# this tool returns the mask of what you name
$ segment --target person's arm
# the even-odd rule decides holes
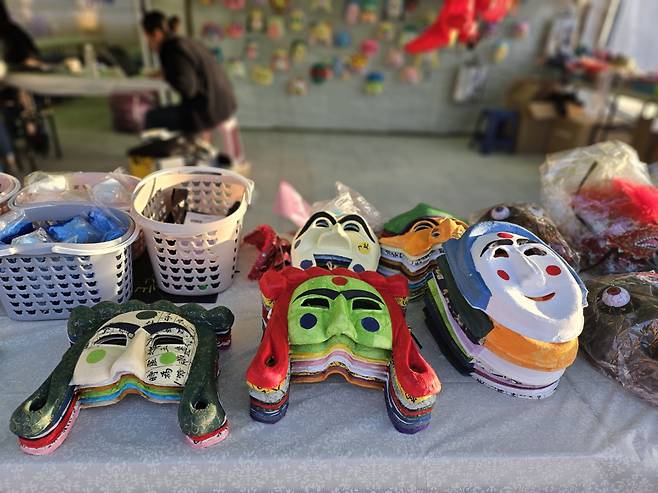
[[[197,95],[199,91],[197,76],[191,61],[180,49],[168,49],[162,51],[160,55],[160,59],[165,79],[174,89],[180,93],[182,98],[186,99],[190,99]]]

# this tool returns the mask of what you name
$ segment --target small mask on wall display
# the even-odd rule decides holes
[[[393,69],[399,69],[404,65],[405,61],[405,55],[402,49],[395,48],[391,47],[388,51],[386,55],[386,65]]]
[[[348,2],[346,3],[344,15],[345,21],[348,25],[354,25],[358,24],[361,11],[360,4],[360,0],[348,0]]]
[[[241,59],[237,58],[230,58],[226,63],[228,72],[231,77],[236,78],[246,78],[246,68],[244,63]]]
[[[367,74],[364,85],[364,92],[369,95],[379,95],[383,93],[384,89],[384,82],[385,78],[383,72],[371,72]]]
[[[499,41],[494,44],[493,61],[496,63],[501,63],[506,60],[509,54],[509,43],[505,41]]]
[[[223,3],[224,7],[230,10],[235,10],[233,11],[241,10],[245,8],[246,0],[223,0]]]
[[[311,0],[311,11],[316,12],[332,13],[332,0]]]
[[[252,33],[259,33],[265,31],[265,16],[263,12],[260,8],[252,8],[249,12],[247,18],[247,30]]]
[[[385,0],[385,8],[386,18],[393,20],[401,19],[404,13],[404,0]]]
[[[389,42],[394,40],[395,36],[395,26],[392,22],[388,21],[383,21],[379,23],[377,30],[377,36],[379,40]]]
[[[367,24],[375,24],[379,20],[380,0],[362,0],[361,5],[361,10],[360,19],[362,23]]]
[[[278,49],[273,52],[271,60],[271,66],[272,70],[279,72],[287,72],[290,68],[290,63],[288,53],[285,49]]]
[[[236,22],[231,22],[226,29],[226,34],[228,38],[233,39],[237,39],[241,38],[244,34],[244,28],[240,23]]]
[[[326,47],[331,47],[333,40],[333,29],[331,23],[327,21],[318,21],[313,24],[311,29],[310,36],[310,40],[312,44],[317,44],[322,45]]]
[[[377,40],[371,39],[367,39],[362,42],[360,48],[361,53],[367,57],[372,58],[376,56],[379,52],[380,48],[380,44]]]
[[[297,233],[292,244],[292,265],[304,269],[314,266],[329,268],[340,267],[345,267],[358,272],[377,270],[380,254],[379,244],[373,231],[362,216],[356,214],[336,215],[328,211],[318,211],[310,217],[306,223]]]
[[[418,67],[411,65],[402,68],[400,72],[400,77],[402,81],[406,83],[411,85],[415,85],[419,84],[422,80],[422,75]]]
[[[283,15],[287,14],[290,9],[291,5],[291,0],[269,0],[270,7],[275,14],[279,15]]]
[[[312,65],[310,69],[310,77],[313,83],[318,85],[322,84],[331,78],[332,75],[330,67],[326,64],[321,62],[319,62]]]
[[[201,37],[208,42],[215,43],[221,41],[224,37],[225,33],[221,26],[214,22],[208,21],[203,24],[201,30]]]
[[[254,40],[246,41],[245,48],[245,57],[249,60],[254,60],[258,59],[260,54],[259,50],[259,46],[258,42]]]
[[[368,66],[368,57],[360,53],[356,53],[351,55],[349,61],[350,69],[353,73],[358,74],[364,74]]]
[[[251,78],[253,82],[259,85],[264,86],[268,86],[272,85],[274,80],[274,76],[273,72],[270,68],[257,65],[252,67],[251,74]]]
[[[306,42],[302,40],[293,40],[290,47],[290,58],[293,63],[299,63],[303,62],[306,56],[307,48]]]
[[[285,26],[284,19],[280,17],[269,17],[267,24],[267,35],[270,39],[275,40],[282,39],[285,35]]]
[[[305,29],[306,19],[306,15],[302,9],[295,9],[290,13],[289,24],[289,29],[293,32],[300,32]]]
[[[308,94],[308,83],[303,76],[296,76],[289,80],[287,88],[288,94],[295,96],[304,96]]]
[[[351,45],[352,41],[352,37],[350,31],[345,29],[335,31],[334,36],[334,46],[337,48],[345,48]]]

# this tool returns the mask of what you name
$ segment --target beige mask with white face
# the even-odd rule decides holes
[[[184,387],[196,351],[198,340],[195,327],[182,317],[171,313],[152,310],[142,310],[118,315],[103,325],[90,339],[77,362],[70,385],[93,387],[108,385],[117,381],[124,375],[133,375],[146,383],[159,386]]]

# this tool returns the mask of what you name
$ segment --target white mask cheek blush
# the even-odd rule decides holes
[[[582,292],[579,286],[562,260],[554,252],[544,245],[528,242],[527,238],[505,233],[492,233],[479,238],[474,242],[471,251],[476,269],[492,294],[485,311],[496,322],[526,337],[547,342],[565,342],[578,336],[583,327]]]

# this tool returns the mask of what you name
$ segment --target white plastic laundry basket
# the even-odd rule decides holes
[[[231,285],[234,277],[240,243],[244,215],[250,203],[254,186],[253,182],[234,172],[210,167],[184,167],[154,172],[144,178],[134,192],[131,214],[139,226],[143,229],[153,269],[159,288],[167,293],[183,295],[212,294],[222,292]],[[187,210],[222,217],[215,221],[199,224],[173,224],[163,222],[170,210],[171,194],[175,188],[186,189],[188,193],[186,198]]]
[[[3,214],[8,211],[10,202],[20,190],[20,181],[13,176],[5,173],[0,173],[0,214]]]
[[[113,208],[113,212],[131,225],[123,236],[114,240],[95,244],[50,243],[27,245],[0,245],[0,301],[9,317],[16,320],[39,320],[68,318],[71,309],[79,305],[91,306],[106,300],[121,303],[128,300],[132,293],[132,263],[131,246],[140,232],[128,214]],[[59,203],[55,205],[38,205],[22,207],[26,217],[30,221],[64,220],[91,210],[96,205],[81,203]]]

